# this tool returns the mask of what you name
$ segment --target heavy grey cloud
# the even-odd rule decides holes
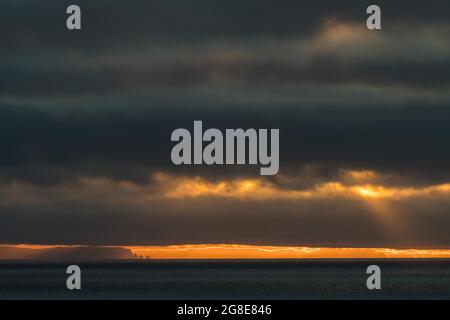
[[[227,175],[257,175],[257,168],[247,167],[175,167],[170,160],[170,151],[173,144],[170,140],[170,132],[179,127],[193,128],[193,120],[203,120],[205,128],[281,128],[281,173],[293,174],[304,165],[314,165],[327,168],[326,172],[336,172],[340,169],[372,170],[409,176],[411,184],[447,182],[449,178],[449,168],[450,154],[445,146],[450,138],[450,129],[448,125],[450,110],[443,105],[421,105],[421,106],[365,108],[356,107],[352,108],[289,109],[276,113],[274,108],[261,109],[258,113],[244,108],[240,110],[232,109],[205,110],[201,108],[156,108],[132,112],[127,110],[105,111],[90,115],[75,113],[66,117],[57,117],[41,110],[13,107],[4,107],[0,109],[2,133],[0,146],[4,152],[1,160],[0,177],[5,181],[21,180],[39,184],[53,184],[86,176],[107,177],[146,183],[153,172],[172,170],[181,174],[200,174],[219,177]]]
[[[242,83],[248,86],[265,85],[273,88],[290,84],[364,84],[374,86],[401,86],[425,89],[440,87],[449,88],[449,25],[444,12],[448,12],[448,2],[441,1],[423,11],[423,3],[411,1],[381,2],[385,27],[379,34],[364,30],[366,3],[359,1],[338,2],[332,1],[305,2],[297,1],[252,1],[243,6],[238,2],[214,3],[202,1],[193,4],[176,1],[135,1],[131,4],[114,1],[81,2],[85,28],[78,32],[68,32],[63,25],[66,2],[7,2],[2,3],[2,39],[0,88],[4,96],[75,95],[79,94],[102,95],[108,93],[167,86],[177,88],[211,85],[219,87]]]
[[[31,200],[2,207],[0,218],[1,239],[3,243],[17,243],[109,245],[150,245],[228,243],[266,245],[290,245],[336,247],[440,248],[448,248],[450,239],[447,228],[449,221],[448,212],[449,208],[448,196],[438,197],[420,197],[394,201],[388,200],[383,203],[384,211],[370,206],[370,202],[355,198],[328,197],[298,201],[271,200],[261,201],[247,201],[217,197],[162,201],[158,200],[136,201],[142,194],[122,203],[123,195],[100,190],[88,196],[81,190],[73,189],[69,195],[59,191],[59,200],[55,197],[41,203]],[[104,193],[109,194],[111,199],[101,198]]]
[[[144,188],[150,198],[159,192],[153,176],[160,172],[215,181],[240,177],[254,178],[259,172],[255,167],[174,167],[170,161],[170,132],[179,127],[191,128],[193,120],[203,120],[205,127],[228,128],[279,128],[281,133],[280,175],[270,180],[281,190],[304,190],[329,181],[341,181],[342,170],[372,170],[380,177],[378,182],[387,187],[423,187],[450,182],[450,154],[447,146],[450,138],[450,76],[449,1],[436,1],[430,6],[419,1],[378,1],[383,11],[383,31],[373,33],[365,30],[365,1],[233,1],[79,1],[83,14],[83,31],[70,32],[65,29],[65,11],[68,1],[7,1],[0,3],[0,156],[0,243],[26,243],[117,245],[200,243],[290,244],[320,246],[448,247],[448,201],[438,198],[393,201],[391,209],[410,232],[399,239],[391,237],[364,202],[353,199],[323,199],[299,203],[272,199],[264,203],[240,200],[206,199],[179,201],[154,199],[144,207],[133,202],[137,197],[131,192],[128,200],[115,205],[106,200],[125,197],[113,192],[105,194],[102,186],[86,196],[81,179],[106,179],[112,183],[127,183]]]

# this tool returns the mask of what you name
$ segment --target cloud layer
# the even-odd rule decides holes
[[[450,180],[450,125],[450,44],[449,1],[436,1],[425,9],[422,1],[379,1],[383,14],[383,31],[375,32],[365,30],[365,1],[245,1],[210,2],[201,0],[189,4],[183,1],[80,2],[84,27],[79,33],[65,30],[65,9],[69,1],[2,1],[0,65],[0,243],[119,245],[222,243],[316,246],[449,248],[448,184]],[[260,180],[257,166],[202,166],[176,167],[170,163],[170,132],[179,127],[191,129],[194,120],[202,120],[207,128],[280,128],[280,175]]]

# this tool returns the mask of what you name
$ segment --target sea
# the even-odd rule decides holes
[[[268,300],[365,299],[450,299],[450,260],[432,259],[371,259],[367,260],[355,259],[323,259],[319,260],[144,260],[73,263],[58,262],[0,261],[0,299],[105,299],[210,300]],[[68,290],[66,286],[67,275],[66,270],[70,264],[77,264],[81,269],[81,290]],[[381,290],[368,290],[366,283],[369,276],[366,272],[369,265],[378,265],[381,269]]]

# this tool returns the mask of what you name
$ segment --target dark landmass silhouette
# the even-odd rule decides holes
[[[129,249],[118,247],[84,246],[61,247],[47,248],[26,248],[10,246],[0,246],[0,260],[37,260],[70,261],[70,260],[77,261],[91,261],[117,259],[137,259],[137,256]]]

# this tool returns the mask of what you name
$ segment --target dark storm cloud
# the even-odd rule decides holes
[[[69,32],[65,27],[67,1],[6,1],[0,3],[0,243],[31,243],[103,245],[134,245],[200,243],[237,243],[275,245],[431,247],[449,247],[449,202],[441,198],[393,201],[391,209],[410,232],[400,239],[393,237],[365,203],[352,199],[325,199],[297,202],[270,200],[262,203],[242,200],[204,199],[189,201],[157,200],[141,205],[133,194],[135,186],[147,188],[144,198],[159,193],[152,177],[157,172],[213,180],[258,176],[258,168],[227,166],[173,166],[170,161],[170,133],[177,128],[192,128],[193,120],[203,120],[205,128],[280,128],[280,175],[272,181],[281,190],[312,188],[319,183],[340,180],[341,170],[373,170],[382,177],[384,186],[426,186],[450,181],[449,119],[450,47],[448,40],[450,1],[434,1],[432,6],[422,1],[378,1],[383,11],[383,31],[374,34],[364,30],[366,1],[271,1],[267,0],[235,1],[82,1],[83,31]],[[101,197],[107,186],[101,184],[89,195],[79,180],[101,178],[114,183],[124,183],[132,190],[125,194],[112,191]],[[345,27],[337,35],[331,32],[340,25]],[[118,204],[117,199],[127,196],[131,198]]]
[[[66,117],[57,117],[40,110],[3,106],[0,110],[1,137],[0,144],[3,155],[0,160],[0,177],[2,181],[21,180],[46,185],[87,176],[104,177],[147,183],[150,175],[158,171],[172,170],[181,174],[201,174],[213,177],[220,177],[226,175],[257,174],[257,168],[218,167],[192,166],[176,167],[170,163],[170,151],[173,145],[169,136],[173,130],[180,127],[192,129],[193,120],[203,120],[205,128],[281,128],[281,173],[293,173],[302,165],[314,165],[326,167],[328,172],[336,172],[340,169],[374,170],[405,175],[411,178],[410,183],[446,182],[450,177],[450,152],[446,146],[450,138],[450,129],[448,122],[450,111],[446,106],[437,105],[367,108],[356,107],[297,109],[278,107],[280,112],[274,113],[274,108],[261,109],[257,112],[243,108],[220,108],[209,110],[181,105],[177,108],[149,108],[132,112],[125,109],[104,111],[89,115],[75,113]]]
[[[381,2],[385,27],[380,35],[396,39],[387,43],[366,41],[362,49],[349,42],[346,54],[342,58],[337,51],[343,48],[307,53],[296,51],[296,43],[310,46],[326,21],[330,20],[364,27],[366,2],[356,1],[337,2],[333,1],[287,1],[279,2],[254,0],[245,4],[235,1],[222,2],[200,1],[193,3],[178,1],[134,1],[132,5],[118,1],[82,1],[84,30],[77,32],[68,32],[64,25],[66,2],[50,2],[6,1],[0,5],[3,17],[0,30],[3,42],[0,52],[0,89],[2,96],[13,97],[89,94],[98,95],[125,90],[170,86],[178,88],[204,85],[227,86],[237,82],[256,86],[261,85],[282,86],[288,84],[363,84],[379,86],[408,86],[423,88],[445,87],[449,85],[450,66],[448,40],[448,20],[446,14],[450,9],[447,1],[438,1],[425,11],[423,2],[407,1]],[[427,32],[417,33],[417,41],[409,39],[398,50],[403,53],[391,58],[390,46],[394,45],[412,29],[420,29],[424,20],[428,23]],[[222,55],[237,53],[237,57],[230,59],[210,50],[213,44],[222,48]],[[137,57],[142,59],[141,63],[130,65]],[[439,35],[434,41],[445,42],[437,45],[429,40],[434,38]],[[283,42],[291,43],[288,47],[283,47]],[[370,38],[371,33],[366,30],[366,36]],[[238,55],[243,50],[244,58]],[[157,59],[153,55],[165,57]]]
[[[311,61],[302,65],[298,63],[269,60],[263,61],[243,61],[226,62],[214,61],[206,62],[188,61],[156,66],[127,67],[81,68],[70,66],[59,69],[46,69],[42,68],[29,70],[5,69],[1,70],[0,88],[8,95],[19,96],[40,96],[88,94],[92,95],[158,87],[183,88],[206,85],[225,86],[240,83],[257,87],[262,86],[304,85],[350,84],[369,85],[386,87],[395,86],[403,86],[421,89],[447,88],[450,84],[450,60],[417,62],[411,61],[370,61],[362,62],[342,61],[332,55],[320,55],[312,57]]]
[[[0,217],[0,235],[2,243],[76,244],[99,245],[156,245],[222,243],[268,245],[289,245],[337,247],[439,248],[449,248],[450,238],[447,227],[450,222],[448,212],[450,205],[447,199],[416,200],[410,199],[390,204],[398,224],[391,225],[380,222],[381,215],[371,211],[367,204],[358,200],[324,199],[296,202],[274,201],[255,202],[251,201],[234,201],[213,198],[208,199],[167,203],[155,202],[147,207],[140,207],[135,204],[119,205],[113,203],[100,205],[87,201],[83,203],[54,203],[42,205],[33,205],[32,214],[28,205],[20,205],[2,209]]]
[[[332,0],[310,1],[287,0],[281,1],[260,0],[242,1],[215,1],[201,0],[193,2],[178,0],[162,0],[125,2],[121,1],[92,1],[82,0],[75,2],[82,7],[85,26],[85,30],[78,35],[69,35],[61,26],[65,19],[65,10],[72,1],[20,1],[9,0],[1,2],[2,22],[7,28],[0,29],[7,45],[16,45],[20,47],[33,43],[59,48],[82,48],[92,50],[96,47],[105,45],[119,47],[144,38],[161,41],[199,41],[215,38],[245,38],[259,36],[289,37],[295,35],[313,33],[325,18],[334,17],[350,21],[365,22],[365,9],[373,2],[354,0],[337,2]],[[377,1],[384,10],[386,26],[392,25],[388,22],[411,24],[448,22],[448,12],[450,8],[448,1],[443,0],[433,1],[432,7],[421,1],[402,0],[394,1]]]

